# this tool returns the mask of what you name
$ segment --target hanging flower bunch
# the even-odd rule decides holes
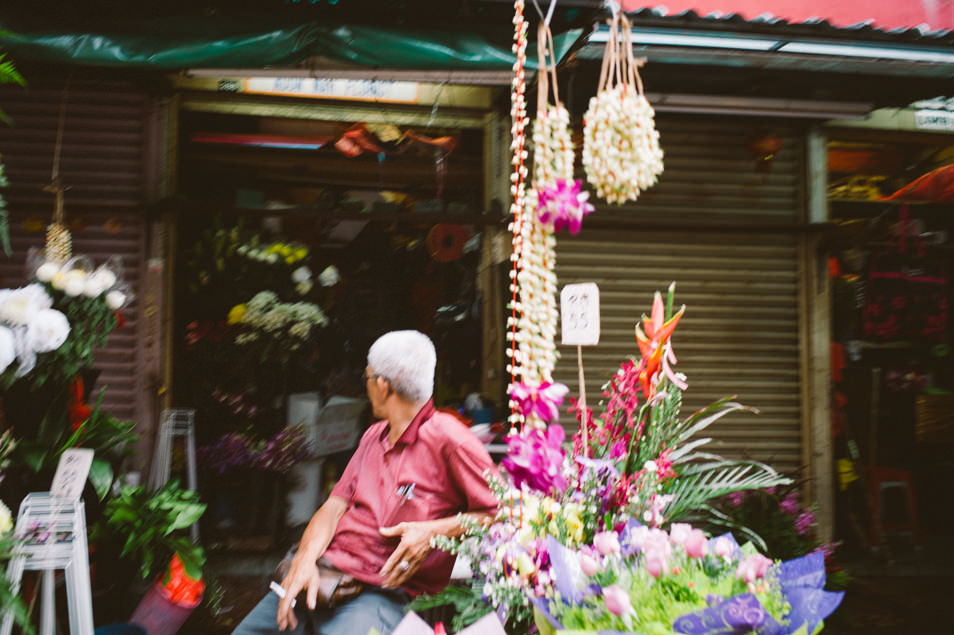
[[[556,232],[567,227],[572,234],[578,233],[583,217],[593,211],[593,207],[588,201],[589,192],[581,192],[581,183],[573,178],[575,155],[569,124],[569,113],[559,99],[551,31],[546,24],[540,23],[537,40],[539,65],[538,96],[538,108],[533,130],[534,154],[534,173],[531,203],[535,205],[539,221],[548,229]],[[551,82],[554,99],[554,103],[548,102]]]
[[[588,182],[595,188],[599,196],[611,203],[622,203],[628,200],[636,200],[640,192],[654,185],[663,170],[663,155],[654,121],[654,110],[645,97],[632,50],[629,20],[621,13],[616,13],[611,24],[598,93],[590,99],[588,110],[584,116],[584,140],[582,160]]]

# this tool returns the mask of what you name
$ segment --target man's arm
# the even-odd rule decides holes
[[[400,542],[379,573],[384,579],[383,588],[398,588],[410,579],[432,550],[431,539],[437,536],[458,537],[466,531],[459,514],[439,519],[413,522],[403,522],[391,527],[381,527],[380,532],[383,537],[400,537]],[[472,512],[463,515],[473,522],[488,523],[492,521],[494,516],[488,513]],[[408,567],[401,566],[406,562]]]
[[[277,621],[280,630],[284,631],[287,627],[296,628],[297,622],[292,606],[293,599],[304,589],[307,594],[307,604],[310,609],[315,608],[319,586],[319,575],[316,563],[331,541],[338,523],[348,507],[348,500],[331,495],[312,517],[302,536],[298,550],[282,583],[286,596],[279,602]]]

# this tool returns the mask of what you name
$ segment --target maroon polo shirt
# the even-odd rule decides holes
[[[333,565],[365,582],[379,586],[384,581],[378,573],[398,544],[400,539],[380,536],[379,528],[405,521],[428,520],[453,516],[460,512],[496,512],[498,502],[486,483],[485,470],[496,469],[488,453],[478,438],[453,415],[436,411],[429,400],[393,446],[389,442],[387,421],[376,422],[364,433],[356,451],[330,495],[349,501],[348,507],[337,526],[334,537],[324,555]],[[435,548],[415,574],[402,588],[410,594],[435,593],[446,587],[453,567],[454,556]]]

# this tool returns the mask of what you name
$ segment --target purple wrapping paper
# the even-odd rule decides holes
[[[708,608],[685,615],[677,619],[673,625],[673,631],[690,635],[727,635],[748,633],[754,630],[763,635],[780,635],[787,631],[763,607],[754,595],[746,593],[716,602]]]
[[[565,602],[579,603],[584,596],[583,589],[585,585],[585,580],[576,555],[551,536],[547,536],[547,548],[551,566],[550,571],[554,581],[555,588]]]
[[[826,578],[823,553],[819,552],[814,552],[804,556],[783,562],[778,566],[778,578],[783,588],[790,587],[800,587],[816,589],[822,589]]]
[[[844,596],[844,592],[827,592],[823,590],[826,575],[825,570],[824,555],[819,551],[781,563],[776,570],[784,594],[791,607],[788,627],[785,633],[795,633],[803,624],[807,624],[807,632],[812,633],[819,624],[838,607]]]

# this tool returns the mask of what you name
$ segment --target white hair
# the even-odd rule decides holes
[[[399,395],[414,403],[424,402],[432,397],[436,362],[436,352],[433,344],[427,336],[415,330],[390,331],[378,338],[370,347],[367,358],[368,365],[374,373],[386,379]]]

